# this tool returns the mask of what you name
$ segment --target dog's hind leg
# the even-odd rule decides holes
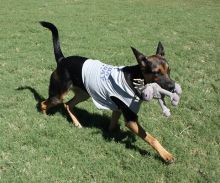
[[[111,132],[115,129],[118,123],[118,121],[122,113],[121,111],[113,111],[112,114],[112,116],[110,124],[108,130]]]
[[[69,101],[65,104],[64,105],[64,106],[66,109],[71,118],[74,125],[79,128],[82,128],[82,126],[76,117],[71,110],[73,109],[73,107],[77,105],[77,104],[86,100],[89,98],[89,95],[84,91],[78,88],[74,88],[75,96]]]

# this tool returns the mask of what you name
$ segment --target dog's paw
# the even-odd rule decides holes
[[[75,127],[79,128],[83,128],[81,124],[79,122],[78,124],[74,124],[75,126]]]
[[[164,153],[163,155],[161,155],[163,159],[166,163],[170,164],[175,162],[175,157],[174,159],[173,155],[168,152]]]
[[[45,114],[47,110],[47,106],[45,101],[44,101],[40,103],[40,111]]]

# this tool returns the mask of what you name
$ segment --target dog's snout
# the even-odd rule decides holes
[[[175,88],[175,83],[176,82],[172,81],[168,84],[168,87],[169,91],[173,91]]]

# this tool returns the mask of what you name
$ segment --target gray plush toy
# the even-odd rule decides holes
[[[171,100],[172,105],[177,106],[179,102],[180,98],[180,95],[182,92],[181,86],[179,84],[175,83],[175,88],[173,93],[161,88],[157,83],[152,83],[144,85],[144,80],[142,79],[134,79],[133,83],[135,87],[135,88],[141,95],[144,101],[151,101],[154,97],[154,99],[158,99],[158,101],[162,109],[163,113],[166,117],[169,117],[171,115],[170,110],[166,105],[164,99],[165,95],[169,96]]]

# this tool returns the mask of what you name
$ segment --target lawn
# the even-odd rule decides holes
[[[0,182],[89,182],[93,183],[110,182],[218,182],[220,178],[220,71],[219,63],[220,47],[220,1],[216,0],[207,1],[203,0],[184,1],[178,0],[157,1],[151,0],[57,0],[43,1],[1,0],[0,13],[0,174]],[[49,77],[56,65],[52,48],[51,34],[38,24],[42,20],[53,22],[59,28],[62,50],[66,56],[75,54],[102,60],[106,63],[117,65],[132,65],[137,64],[130,48],[132,46],[149,55],[154,54],[158,40],[163,43],[171,70],[171,77],[182,85],[183,91],[180,105],[176,108],[170,106],[172,115],[170,118],[162,117],[160,108],[156,102],[144,103],[139,113],[139,121],[149,133],[153,134],[176,158],[176,163],[169,165],[164,164],[154,150],[140,139],[129,132],[125,126],[122,117],[120,121],[122,131],[113,137],[106,129],[112,113],[96,109],[92,103],[91,99],[78,105],[75,109],[76,114],[84,126],[84,129],[77,129],[70,124],[70,120],[61,106],[56,109],[51,115],[44,115],[38,111],[37,103],[47,97]],[[72,97],[74,93],[69,93],[67,100]]]

